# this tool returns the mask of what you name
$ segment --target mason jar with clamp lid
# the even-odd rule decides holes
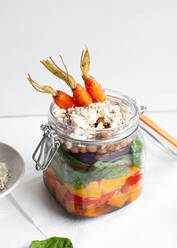
[[[70,136],[74,128],[70,125],[63,125],[53,114],[54,103],[51,103],[48,120],[48,124],[42,124],[41,128],[43,132],[43,136],[33,155],[37,170],[42,170],[44,182],[49,191],[60,205],[61,204],[69,213],[90,217],[100,216],[121,208],[132,202],[138,198],[142,191],[142,184],[144,168],[144,141],[141,134],[141,129],[150,135],[153,139],[157,141],[159,146],[167,151],[170,156],[177,159],[177,155],[174,147],[177,147],[177,141],[165,132],[147,117],[143,115],[146,108],[142,106],[138,108],[136,101],[127,96],[112,90],[105,90],[108,100],[113,104],[118,104],[123,107],[131,110],[132,116],[128,124],[124,125],[122,129],[115,128],[113,129],[109,128],[97,130],[81,130],[81,132],[87,132],[89,139],[77,139]],[[170,143],[172,147],[168,147]]]

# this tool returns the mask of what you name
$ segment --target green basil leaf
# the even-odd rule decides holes
[[[104,178],[106,179],[119,178],[124,176],[129,172],[130,168],[131,167],[117,167],[115,168],[114,168],[111,170],[110,171]]]
[[[29,248],[73,248],[72,242],[69,240],[71,239],[59,237],[53,237],[45,240],[39,241],[32,241],[32,242]]]
[[[143,145],[141,141],[137,138],[132,142],[130,149],[130,150],[132,154],[133,159],[133,163],[136,167],[140,168],[141,167],[142,159],[142,151]]]
[[[76,189],[80,189],[84,187],[90,180],[89,181],[89,176],[87,171],[77,170],[71,167],[67,160],[66,160],[64,156],[59,156],[59,154],[56,154],[51,163],[50,166],[54,171],[56,176],[58,177],[61,182],[65,184],[69,184],[75,188]]]
[[[141,166],[142,158],[142,154],[140,153],[136,153],[134,154],[133,155],[133,163],[136,167],[140,168]]]
[[[107,168],[111,168],[119,165],[120,166],[128,164],[131,164],[132,163],[131,156],[132,155],[127,154],[125,155],[120,159],[116,161],[112,161],[108,162],[100,161],[95,162],[89,169],[89,171],[90,171],[100,168],[100,169]]]
[[[131,143],[131,145],[130,149],[132,153],[138,153],[142,151],[143,145],[141,141],[137,138]]]

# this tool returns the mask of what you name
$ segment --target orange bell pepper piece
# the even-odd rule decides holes
[[[111,198],[111,199],[108,200],[108,204],[114,207],[118,207],[119,208],[123,207],[123,205],[127,202],[128,198],[128,194],[125,194],[120,191],[118,191],[118,192],[114,194]]]

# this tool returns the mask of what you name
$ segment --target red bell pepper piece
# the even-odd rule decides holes
[[[142,178],[142,173],[141,172],[137,172],[137,173],[127,179],[125,183],[122,188],[122,192],[125,193],[127,193],[128,189],[128,187],[133,185],[139,182]]]
[[[101,198],[97,198],[91,197],[83,198],[73,194],[69,191],[66,192],[65,197],[68,201],[75,202],[73,203],[82,205],[87,206],[91,204],[105,204],[113,195],[113,194],[117,192],[117,190],[115,190],[107,194],[101,196]]]
[[[97,204],[101,201],[100,200],[99,198],[95,198],[91,197],[83,198],[73,194],[69,191],[67,191],[65,195],[65,198],[70,201],[75,202],[73,203],[80,204],[86,206],[92,204]]]
[[[102,195],[101,200],[100,198],[100,203],[103,204],[105,204],[114,194],[115,193],[119,190],[115,190],[111,192],[110,192],[107,194]]]
[[[136,184],[142,177],[142,173],[138,172],[136,174],[132,176],[127,179],[125,184],[127,185],[125,186],[130,186]]]

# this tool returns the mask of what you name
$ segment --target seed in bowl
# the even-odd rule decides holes
[[[4,190],[6,185],[8,181],[9,173],[8,169],[6,165],[6,163],[4,163],[0,162],[0,191]]]

